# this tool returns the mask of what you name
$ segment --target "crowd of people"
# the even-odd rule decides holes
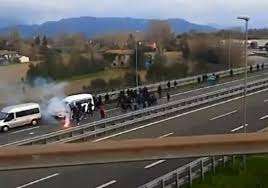
[[[137,110],[143,108],[149,107],[157,104],[157,99],[154,93],[150,93],[148,90],[148,88],[144,87],[145,88],[141,88],[138,90],[129,89],[126,91],[121,91],[118,96],[117,101],[117,107],[120,107],[123,111],[132,110]]]
[[[106,118],[106,114],[105,107],[111,103],[115,99],[111,100],[111,96],[107,93],[103,98],[101,95],[97,96],[93,96],[93,103],[91,100],[87,101],[82,101],[75,103],[69,105],[69,117],[68,119],[72,121],[74,125],[79,125],[83,119],[93,118],[94,112],[99,111],[99,117],[102,119]],[[148,88],[144,87],[137,90],[133,89],[122,90],[118,95],[116,100],[118,105],[116,107],[120,108],[123,112],[139,110],[145,108],[150,107],[158,103],[158,99],[154,92],[149,92]],[[167,89],[166,96],[168,103],[171,97],[169,92],[171,87],[171,82],[167,82]],[[163,91],[161,85],[159,85],[157,93],[161,100]],[[175,88],[177,85],[176,81],[173,83]]]

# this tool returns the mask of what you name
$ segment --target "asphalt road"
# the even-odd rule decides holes
[[[13,130],[7,133],[0,133],[0,147],[10,143],[42,135],[65,129],[62,123],[56,121],[51,120],[50,122],[46,122],[37,127],[31,127],[27,128],[25,127]],[[238,85],[243,84],[243,80],[240,79],[236,78],[227,78],[220,81],[220,83],[214,86],[208,86],[205,84],[194,86],[173,90],[172,93],[171,100],[180,100],[191,97],[211,92],[221,89]],[[249,78],[249,82],[252,81],[268,77],[268,71],[263,71],[265,72],[252,73]],[[126,112],[122,112],[119,108],[107,109],[108,117],[116,116]],[[100,120],[99,114],[96,112],[93,118],[87,120],[83,120],[82,124],[88,123],[94,121]],[[161,104],[166,103],[166,99],[164,98],[157,103]]]
[[[26,187],[41,188],[60,188],[58,187],[71,188],[75,187],[96,188],[110,187],[113,188],[129,188],[136,187],[145,183],[188,163],[194,159],[174,159],[172,160],[146,161],[142,162],[124,163],[82,166],[61,168],[57,168],[0,172],[0,187],[11,188],[22,188]],[[111,139],[116,140],[138,138],[162,138],[168,136],[199,135],[208,134],[235,133],[242,132],[242,118],[241,99],[236,98],[201,108],[161,121],[139,126],[140,127],[103,138],[98,138],[95,142]],[[249,132],[255,132],[267,127],[268,121],[268,90],[253,94],[248,97],[248,126],[247,128]]]

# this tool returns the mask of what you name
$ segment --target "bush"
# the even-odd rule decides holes
[[[108,85],[109,88],[121,88],[124,83],[123,82],[122,78],[117,78],[109,80]]]
[[[91,88],[96,89],[105,89],[107,86],[107,84],[105,80],[101,79],[96,79],[91,81],[91,86],[90,84]]]

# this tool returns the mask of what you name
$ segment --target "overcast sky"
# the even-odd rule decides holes
[[[124,17],[147,18],[158,18],[162,19],[169,18],[182,18],[192,22],[205,24],[210,23],[214,23],[225,26],[233,26],[240,23],[235,18],[239,15],[247,15],[251,17],[251,27],[268,27],[268,0],[187,0],[0,0],[1,5],[0,18],[6,18],[20,21],[28,24],[41,23],[46,21],[57,20],[64,18],[85,16],[108,17]]]

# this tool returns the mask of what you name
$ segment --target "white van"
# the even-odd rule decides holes
[[[88,104],[90,100],[91,101],[92,107],[92,111],[96,110],[95,109],[94,100],[92,95],[90,94],[77,94],[79,95],[75,95],[69,96],[64,99],[63,98],[63,102],[65,106],[66,112],[57,112],[56,114],[56,118],[64,118],[66,117],[66,113],[71,113],[67,111],[70,111],[70,105],[75,105],[79,103],[84,107],[87,112],[88,108]]]
[[[29,103],[25,104],[18,105],[12,106],[4,107],[0,113],[0,130],[4,132],[10,131],[9,130],[9,129],[26,125],[31,125],[35,126],[38,125],[38,124],[41,119],[41,115],[40,108],[39,104],[33,103]]]

